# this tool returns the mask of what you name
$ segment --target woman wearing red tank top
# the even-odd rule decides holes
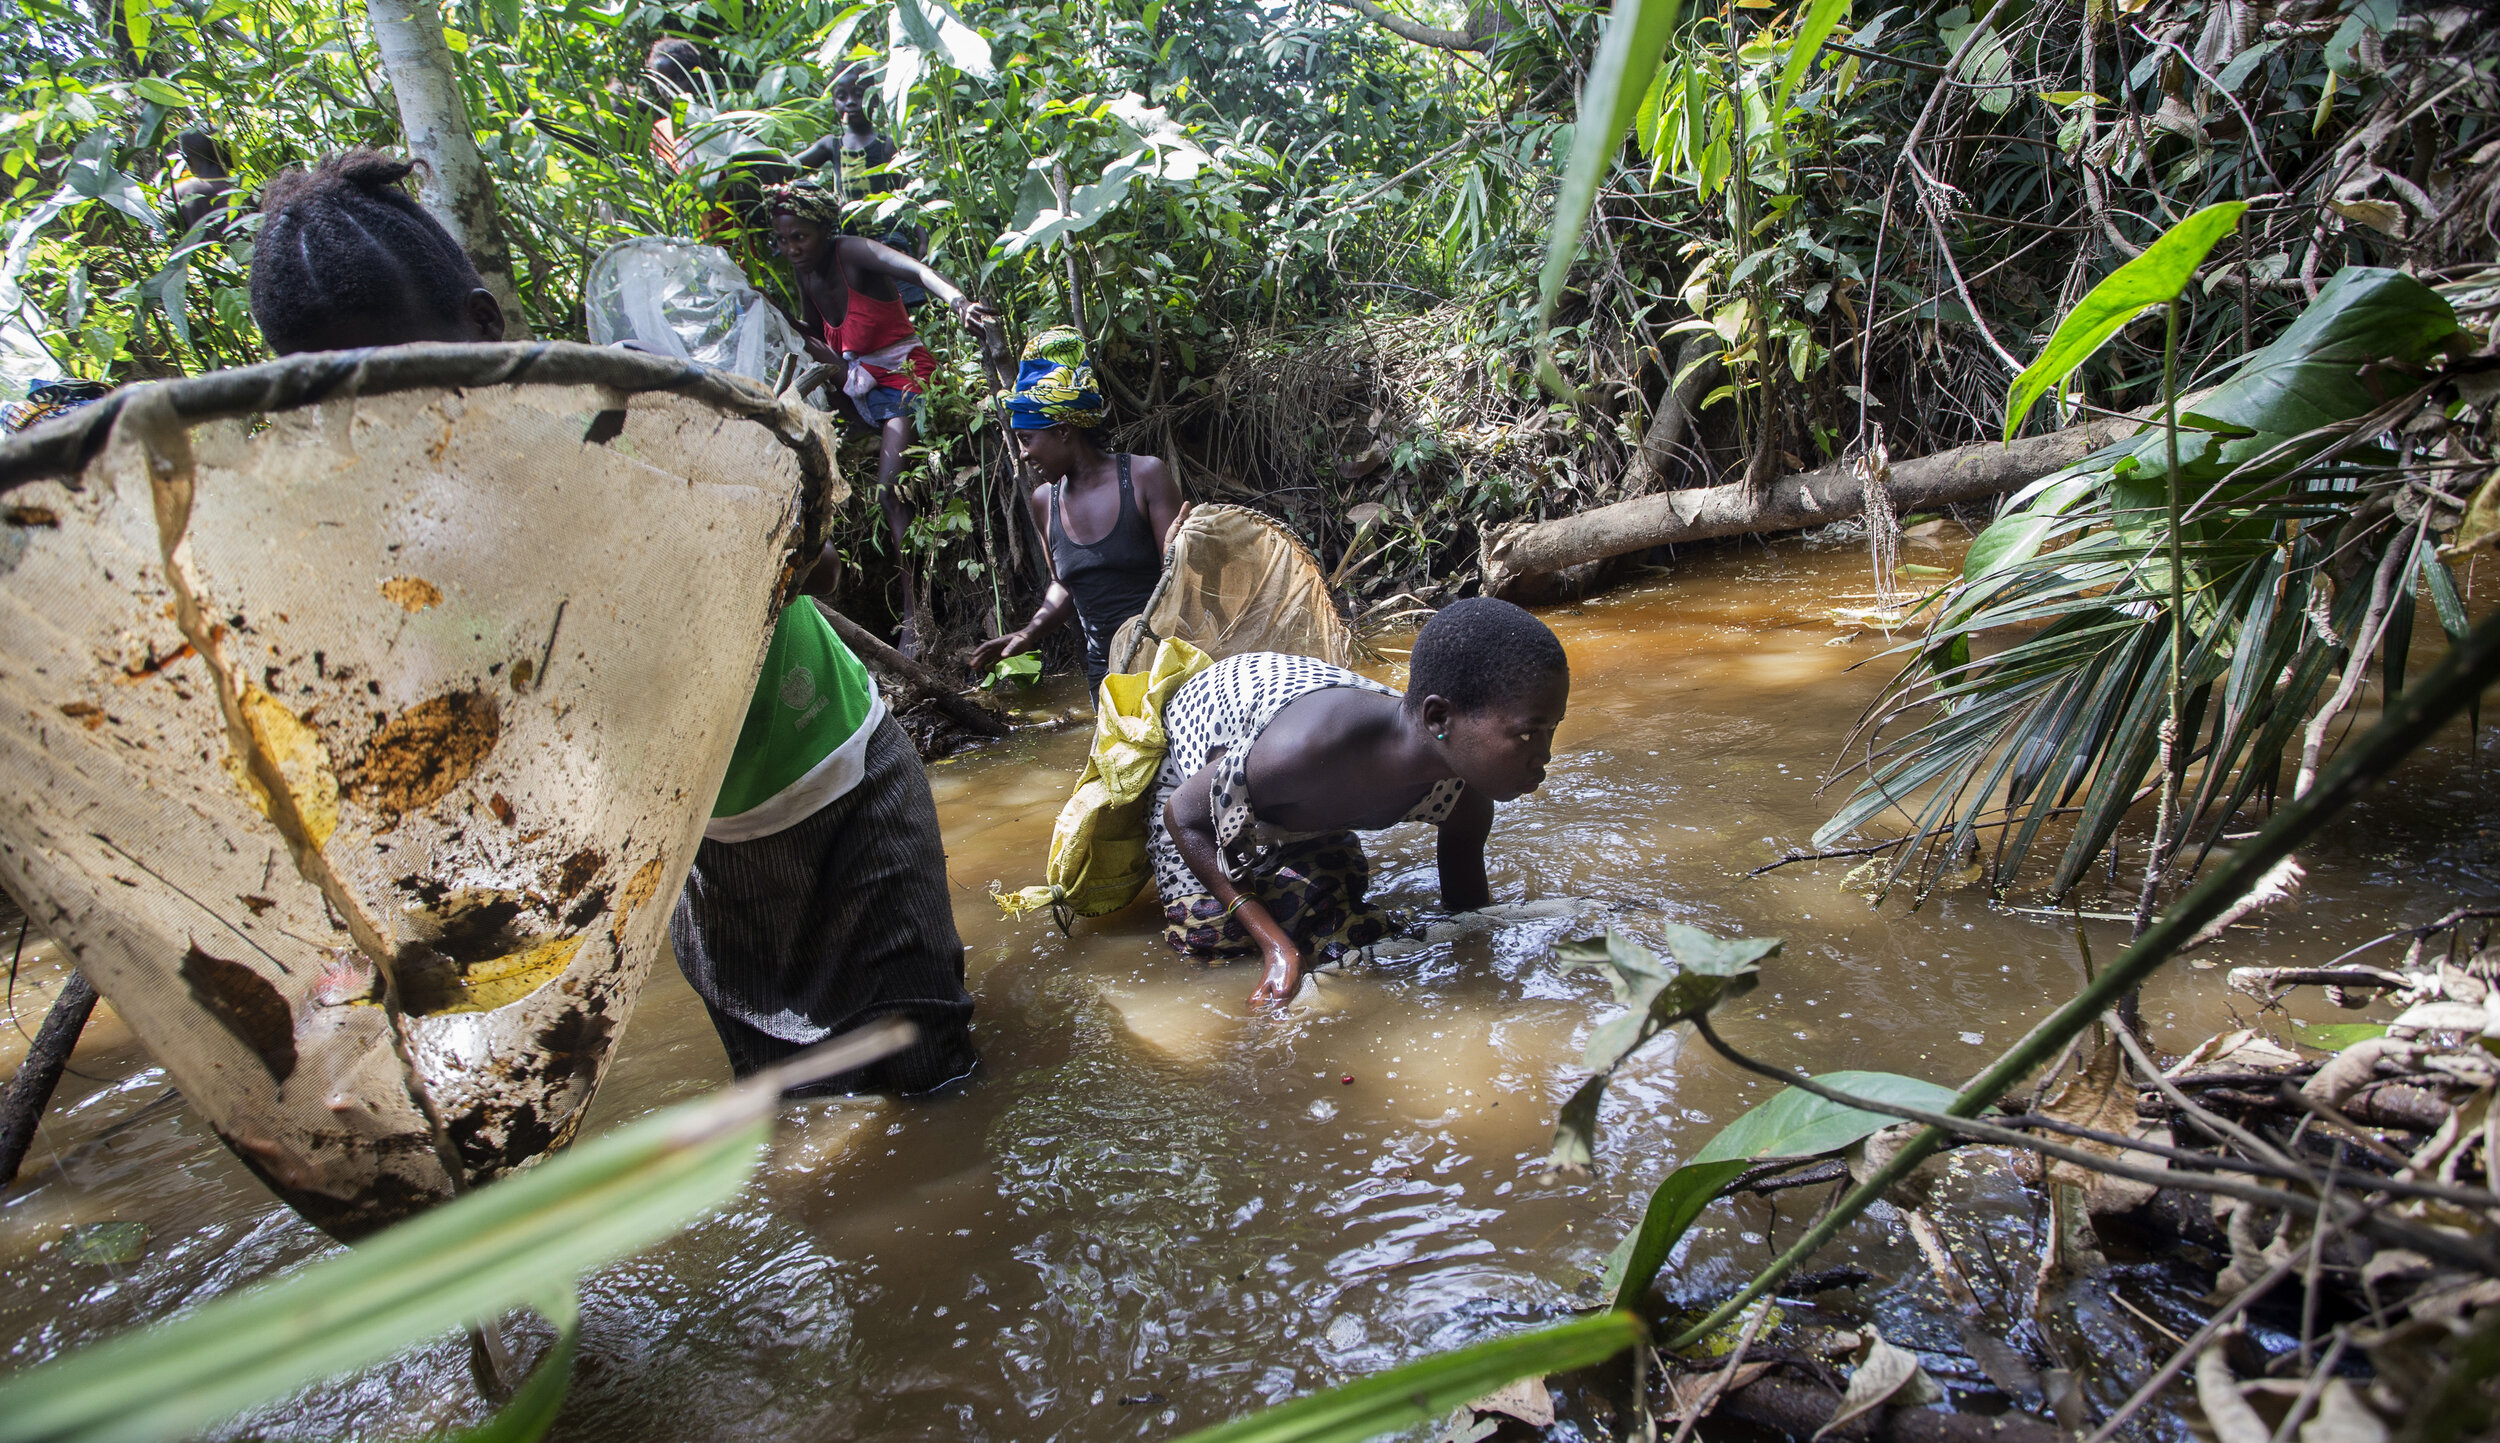
[[[935,366],[934,357],[920,342],[896,284],[914,280],[950,307],[971,332],[996,321],[994,313],[922,263],[879,242],[839,234],[840,201],[828,188],[804,180],[772,190],[768,198],[780,252],[794,269],[803,303],[801,332],[813,360],[845,368],[835,413],[882,436],[877,492],[902,567],[905,620],[898,648],[911,656],[933,634],[911,573],[907,536],[913,514],[894,483],[913,428],[911,401]]]

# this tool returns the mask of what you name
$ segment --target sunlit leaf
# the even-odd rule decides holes
[[[71,1353],[0,1383],[0,1443],[184,1435],[320,1377],[375,1363],[417,1340],[564,1293],[581,1273],[663,1238],[736,1194],[751,1175],[770,1131],[778,1088],[768,1076],[765,1087],[745,1086],[654,1114],[255,1288],[214,1300],[178,1318]]]
[[[1789,97],[1822,49],[1833,30],[1849,14],[1850,0],[1813,0],[1790,42],[1790,48],[1769,113],[1775,125],[1786,110]]]
[[[1731,1160],[1746,1161],[1770,1157],[1807,1157],[1844,1148],[1899,1120],[1891,1116],[1843,1105],[1793,1087],[1785,1088],[1720,1131],[1691,1160],[1693,1164]],[[1940,1112],[1955,1094],[1952,1088],[1896,1074],[1865,1071],[1844,1071],[1818,1075],[1815,1081],[1834,1090],[1890,1104]]]
[[[2040,394],[2059,384],[2122,328],[2147,309],[2176,299],[2218,240],[2235,230],[2248,205],[2235,201],[2214,204],[2182,220],[2140,254],[2104,278],[2062,321],[2042,354],[2013,381],[2009,393],[2003,437],[2010,442]]]

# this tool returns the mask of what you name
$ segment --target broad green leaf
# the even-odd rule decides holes
[[[1833,30],[1848,14],[1851,0],[1813,0],[1791,41],[1790,52],[1782,71],[1770,112],[1774,126],[1785,112],[1789,96],[1820,52]]]
[[[871,7],[861,2],[845,8],[829,28],[814,57],[817,65],[830,73],[837,72],[847,60],[857,28]]]
[[[955,68],[986,81],[996,74],[989,42],[943,0],[895,0],[895,16],[906,39],[922,53],[943,55]]]
[[[2003,438],[2010,442],[2039,396],[2066,378],[2123,327],[2150,307],[2171,301],[2182,291],[2215,243],[2235,229],[2247,206],[2244,202],[2222,202],[2197,212],[2173,227],[2139,255],[2104,278],[2063,320],[2040,356],[2015,379],[2009,391]]]
[[[1731,1160],[1746,1161],[1770,1157],[1807,1157],[1849,1146],[1900,1119],[1856,1108],[1848,1107],[1792,1087],[1785,1088],[1720,1131],[1687,1165]],[[1892,1073],[1844,1071],[1820,1075],[1814,1080],[1834,1090],[1875,1101],[1941,1112],[1955,1095],[1952,1088]]]
[[[1658,158],[1667,147],[1661,128],[1661,116],[1666,104],[1666,93],[1671,87],[1680,86],[1680,77],[1674,67],[1662,65],[1644,92],[1635,116],[1633,130],[1634,138],[1645,158]]]
[[[980,683],[985,688],[994,688],[1011,679],[1028,683],[1040,675],[1043,660],[1038,652],[1027,652],[1001,658]]]
[[[1683,0],[1618,0],[1590,66],[1580,100],[1570,156],[1557,199],[1541,274],[1537,322],[1540,334],[1536,365],[1540,380],[1558,395],[1570,392],[1552,361],[1551,322],[1602,180],[1611,167],[1680,16]]]
[[[1652,1193],[1641,1222],[1609,1256],[1601,1285],[1618,1309],[1634,1309],[1684,1233],[1718,1192],[1751,1166],[1747,1159],[1729,1159],[1704,1163],[1689,1163],[1673,1170]]]
[[[133,82],[133,90],[144,98],[157,104],[172,108],[186,107],[191,104],[191,97],[177,85],[155,76],[141,76]]]
[[[2389,1030],[2387,1024],[2367,1023],[2308,1024],[2295,1020],[2292,1025],[2298,1041],[2304,1045],[2323,1051],[2339,1052],[2361,1042],[2385,1036]]]
[[[2219,88],[2227,94],[2235,94],[2248,76],[2283,44],[2280,39],[2267,39],[2259,41],[2237,55],[2230,61],[2216,78]]]
[[[1548,1167],[1586,1171],[1593,1166],[1598,1111],[1610,1075],[1602,1071],[1584,1081],[1560,1109],[1548,1161]],[[1641,1014],[1633,1013],[1626,1016],[1637,1019]]]
[[[1974,102],[1988,113],[2001,115],[2009,111],[2020,94],[2012,79],[2015,60],[1992,24],[1986,27],[1966,53],[1960,50],[1972,27],[1964,25],[1939,27],[1939,39],[1948,55],[1961,51],[1961,61],[1952,77],[1974,88]]]
[[[1677,967],[1671,972],[1648,948],[1612,928],[1602,937],[1558,943],[1554,954],[1565,970],[1591,966],[1606,970],[1616,998],[1627,1009],[1592,1028],[1584,1059],[1594,1074],[1566,1102],[1559,1117],[1549,1164],[1558,1167],[1586,1168],[1593,1162],[1598,1109],[1613,1069],[1662,1031],[1751,989],[1757,981],[1757,962],[1779,951],[1780,938],[1722,938],[1682,924],[1660,924]]]
[[[735,1089],[644,1118],[263,1285],[216,1300],[176,1319],[78,1351],[0,1383],[0,1443],[183,1436],[321,1377],[378,1362],[414,1342],[549,1296],[592,1268],[653,1243],[735,1196],[754,1169],[770,1130],[775,1092]]]
[[[2070,511],[2096,494],[2102,475],[2090,473],[2063,477],[2032,498],[2028,504],[2001,516],[1975,537],[1966,555],[1963,573],[1966,580],[1976,582],[1996,572],[2031,560],[2049,535],[2067,522]]]
[[[2389,388],[2403,383],[2381,379],[2375,388],[2362,374],[2371,363],[2391,360],[2402,366],[2421,366],[2443,353],[2460,331],[2449,303],[2417,279],[2392,269],[2348,267],[2339,271],[2284,333],[2246,359],[2228,380],[2181,409],[2182,423],[2235,431],[2297,434],[2349,421],[2390,399]]]
[[[1643,1340],[1647,1332],[1639,1318],[1629,1312],[1613,1311],[1586,1319],[1427,1357],[1414,1363],[1189,1435],[1182,1443],[1353,1443],[1441,1417],[1456,1407],[1519,1380],[1588,1367],[1612,1357]]]
[[[1658,924],[1671,956],[1684,970],[1724,979],[1750,975],[1758,962],[1780,951],[1780,938],[1723,938],[1683,924],[1667,922]]]
[[[1757,962],[1780,949],[1780,938],[1723,939],[1679,923],[1660,924],[1678,968],[1671,973],[1640,943],[1610,928],[1601,945],[1596,939],[1564,944],[1555,953],[1566,969],[1599,965],[1608,970],[1616,998],[1629,1010],[1592,1028],[1585,1061],[1601,1078],[1660,1031],[1752,988]]]

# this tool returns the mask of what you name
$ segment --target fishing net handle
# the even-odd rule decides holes
[[[422,344],[303,354],[257,365],[126,387],[0,443],[0,495],[34,481],[61,480],[77,486],[80,472],[105,448],[124,412],[141,396],[157,397],[185,425],[296,409],[331,400],[427,389],[463,389],[512,384],[602,387],[622,395],[667,391],[763,426],[796,455],[802,473],[801,534],[793,555],[802,572],[823,542],[836,489],[834,459],[824,436],[795,399],[784,400],[747,377],[673,358],[568,342]]]

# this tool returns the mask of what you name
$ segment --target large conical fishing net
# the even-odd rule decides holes
[[[731,375],[619,351],[558,344],[335,352],[125,391],[0,446],[0,699],[16,722],[0,732],[10,802],[0,817],[0,860],[11,886],[170,1071],[190,1106],[291,1205],[334,1234],[352,1237],[531,1161],[568,1138],[580,1120],[654,956],[742,720],[794,557],[843,494],[818,417]]]
[[[1300,542],[1271,518],[1239,506],[1211,504],[1191,506],[1168,548],[1163,576],[1140,615],[1121,625],[1107,649],[1110,672],[1145,671],[1163,638],[1180,638],[1218,660],[1249,651],[1277,651],[1310,656],[1341,666],[1353,660],[1354,636],[1338,612],[1323,573]]]

